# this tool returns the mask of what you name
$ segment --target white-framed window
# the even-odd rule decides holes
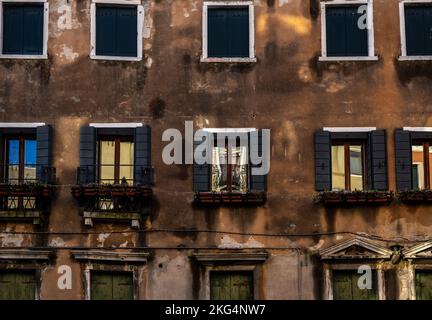
[[[400,25],[401,45],[401,55],[398,60],[432,60],[432,11],[432,0],[403,0],[399,2]]]
[[[373,0],[332,0],[330,1],[321,1],[321,25],[322,47],[322,54],[319,61],[346,61],[379,60],[375,54],[374,43],[373,8]]]
[[[109,60],[132,61],[140,61],[142,58],[142,34],[144,19],[144,8],[141,4],[141,0],[93,0],[91,4],[91,48],[90,59]]]
[[[254,24],[254,6],[253,1],[204,1],[203,8],[202,55],[201,62],[256,62],[254,46],[255,37]]]
[[[49,3],[45,0],[0,0],[0,58],[9,59],[47,59],[48,28],[49,14]]]

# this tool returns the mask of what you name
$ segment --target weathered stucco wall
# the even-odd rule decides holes
[[[319,0],[255,0],[255,37],[257,64],[213,64],[200,62],[202,0],[143,0],[145,15],[143,60],[138,63],[90,60],[90,0],[50,0],[48,59],[39,61],[21,60],[0,60],[0,121],[33,121],[51,123],[54,129],[54,161],[59,186],[45,230],[51,232],[87,232],[70,192],[70,185],[75,183],[76,169],[79,163],[79,127],[90,122],[144,122],[152,127],[152,157],[155,170],[154,204],[146,228],[213,230],[252,233],[310,233],[352,231],[388,238],[420,239],[429,233],[432,222],[429,206],[406,206],[396,202],[388,206],[326,209],[313,203],[314,185],[314,154],[313,133],[322,127],[351,126],[375,126],[387,130],[389,180],[390,190],[395,190],[393,130],[405,126],[432,126],[431,103],[432,68],[430,62],[399,62],[400,46],[398,1],[374,0],[375,48],[379,60],[375,62],[318,63],[321,47]],[[287,248],[270,250],[271,256],[262,267],[259,297],[271,299],[316,299],[322,297],[322,271],[317,250],[347,238],[347,235],[302,237],[270,237],[193,232],[183,233],[149,233],[139,236],[126,225],[100,223],[90,230],[93,234],[39,236],[0,234],[0,246],[28,246],[32,244],[59,247],[55,263],[42,272],[41,299],[81,299],[84,295],[81,268],[64,247],[125,247],[144,246],[166,248],[152,250],[152,256],[142,275],[145,279],[139,295],[144,299],[193,299],[199,297],[201,272],[189,256],[195,247],[222,247]],[[162,161],[162,131],[168,128],[183,129],[185,120],[194,120],[194,127],[251,127],[272,129],[271,168],[268,180],[268,201],[262,208],[197,208],[193,206],[192,165],[167,166]],[[71,265],[73,272],[73,290],[59,290],[57,286],[57,265]],[[33,230],[31,225],[1,222],[1,231]]]

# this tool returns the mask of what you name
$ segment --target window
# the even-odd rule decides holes
[[[92,24],[91,44],[92,48],[90,58],[97,59],[135,61],[142,59],[142,31],[144,11],[143,6],[139,5],[140,1],[117,1],[116,4],[108,4],[103,1],[94,1],[91,6]]]
[[[430,271],[416,270],[415,273],[415,283],[416,299],[419,300],[432,300],[432,272]]]
[[[133,272],[113,272],[91,271],[91,300],[134,300],[133,277]]]
[[[322,56],[319,60],[374,60],[378,59],[374,55],[373,13],[373,5],[372,0],[364,1],[339,1],[332,3],[332,1],[322,2]]]
[[[332,184],[333,190],[363,190],[365,185],[365,149],[365,145],[360,142],[347,143],[342,144],[332,145],[331,149],[332,161]]]
[[[357,274],[357,270],[333,270],[333,300],[377,300],[376,271],[372,270],[372,289],[361,289],[358,285],[359,278],[363,275],[358,273]]]
[[[253,289],[253,272],[228,272],[224,271],[220,272],[214,271],[210,271],[210,296],[211,300],[254,300]]]
[[[213,149],[213,159],[211,168],[212,188],[212,192],[247,192],[248,188],[248,148],[244,146],[228,147],[228,141],[225,141],[225,145],[219,146],[215,146]]]
[[[44,0],[37,0],[29,2],[17,2],[13,1],[0,1],[1,25],[1,53],[0,57],[5,58],[47,58],[48,19],[49,10],[48,3]]]
[[[205,2],[203,13],[203,52],[202,61],[219,62],[225,61],[232,62],[252,62],[256,61],[254,54],[254,7],[252,1],[238,2],[228,2]]]
[[[432,158],[432,147],[429,142],[424,142],[422,143],[416,142],[412,146],[412,173],[413,189],[418,190],[427,189],[431,189],[431,181],[432,175],[430,165]]]
[[[431,36],[432,20],[432,2],[424,1],[405,0],[400,2],[400,18],[402,54],[400,58],[401,60],[408,59],[406,60],[419,59],[428,59],[428,57],[432,56],[432,40]]]
[[[35,300],[36,296],[36,284],[35,273],[31,271],[2,271],[0,274],[0,300]]]

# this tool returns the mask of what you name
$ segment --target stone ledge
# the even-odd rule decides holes
[[[72,250],[71,254],[73,258],[79,261],[100,262],[121,262],[142,263],[146,263],[150,254],[149,252],[120,252],[100,250]]]
[[[49,250],[42,250],[20,249],[13,249],[1,248],[0,251],[0,260],[38,260],[49,261],[53,254],[53,252]]]
[[[246,251],[235,251],[217,250],[215,251],[205,251],[197,252],[193,253],[193,257],[199,262],[204,263],[229,262],[244,262],[261,263],[266,261],[269,256],[268,252],[264,251],[244,252]]]

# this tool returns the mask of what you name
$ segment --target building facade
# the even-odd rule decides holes
[[[0,130],[1,144],[0,299],[432,299],[432,263],[430,171],[432,56],[430,29],[432,22],[432,0],[256,0],[252,1],[150,0],[0,0]],[[258,136],[258,143],[251,142],[245,147],[224,142],[211,149],[213,164],[167,164],[162,157],[170,138],[164,137],[168,128],[182,134],[182,162],[194,151],[188,144],[190,134],[202,128],[207,137],[216,134]],[[252,175],[253,164],[246,160],[250,150],[264,151],[263,129],[270,129],[270,171],[263,175]],[[358,285],[361,274],[369,275],[370,288],[362,288]],[[234,164],[223,164],[230,157],[235,158]],[[184,125],[191,120],[194,129]]]

